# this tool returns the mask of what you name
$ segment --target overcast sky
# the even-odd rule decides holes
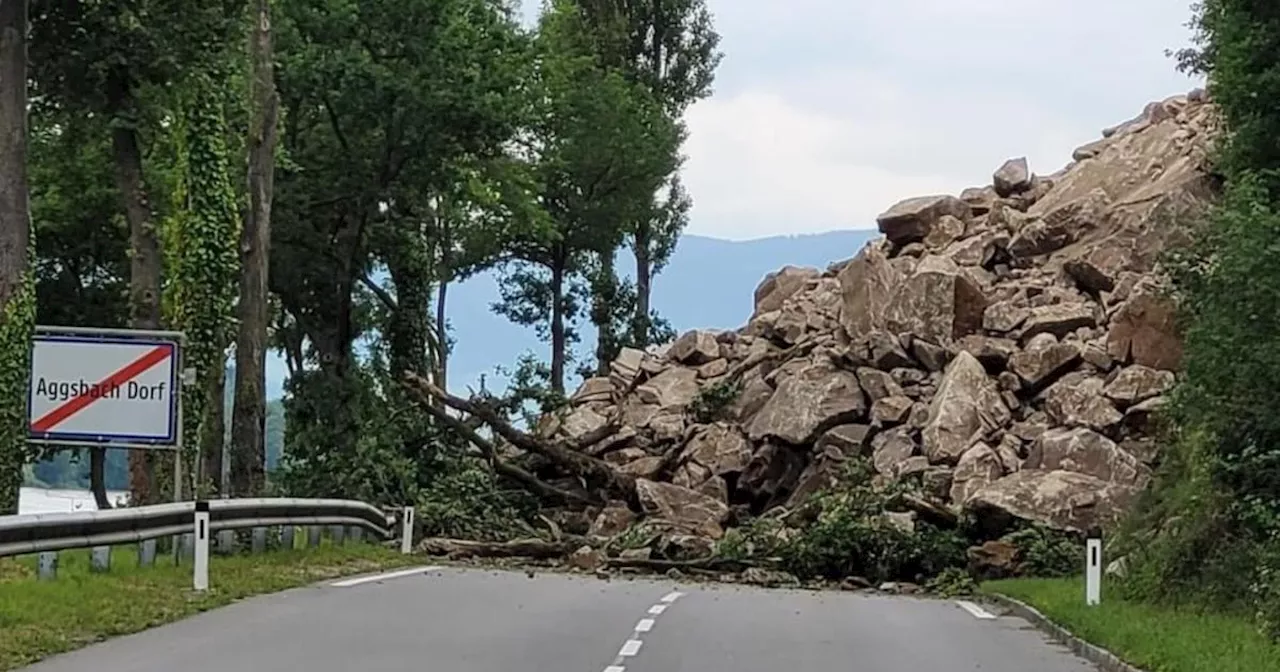
[[[1201,83],[1178,73],[1163,52],[1189,43],[1190,0],[709,0],[725,54],[713,96],[690,109],[685,180],[695,202],[689,232],[730,239],[875,227],[874,216],[902,198],[929,193],[958,193],[963,187],[988,183],[992,171],[1007,158],[1027,155],[1033,171],[1048,174],[1068,163],[1073,148],[1097,138],[1101,129],[1137,115],[1147,102],[1190,90]]]

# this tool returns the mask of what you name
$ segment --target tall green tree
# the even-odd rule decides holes
[[[549,4],[540,19],[538,31],[538,64],[534,77],[534,112],[524,150],[537,192],[536,199],[550,227],[550,234],[514,240],[497,310],[517,323],[533,325],[551,342],[550,385],[554,392],[563,393],[569,347],[576,336],[572,326],[586,303],[581,299],[592,284],[598,292],[613,291],[612,256],[625,240],[627,223],[634,221],[649,204],[661,181],[673,170],[676,160],[669,148],[678,142],[679,130],[651,94],[628,79],[624,70],[608,66],[581,6],[572,0],[557,0]]]
[[[335,493],[340,485],[330,464],[357,456],[364,427],[386,411],[385,394],[394,394],[395,379],[379,385],[357,353],[356,344],[385,324],[392,377],[430,367],[432,334],[429,298],[435,281],[436,197],[451,183],[453,165],[460,157],[494,157],[517,130],[527,52],[510,6],[495,0],[367,0],[357,3],[322,0],[282,1],[277,22],[278,80],[286,126],[280,138],[288,160],[279,167],[272,225],[270,285],[283,310],[276,336],[292,368],[286,403],[288,449],[293,473],[317,494]],[[392,280],[386,287],[373,277],[384,268]]]
[[[632,81],[645,88],[673,122],[680,122],[690,105],[711,95],[715,72],[723,56],[718,49],[720,39],[705,0],[581,0],[585,19],[596,39],[596,48],[607,65],[624,70]],[[666,326],[657,318],[651,304],[652,282],[668,261],[686,224],[691,202],[679,181],[677,161],[659,189],[653,193],[649,207],[628,223],[628,240],[635,259],[635,288],[627,342],[642,347],[669,337]],[[609,325],[597,323],[602,341],[620,338]],[[683,136],[679,136],[668,151],[678,158]],[[609,313],[609,309],[597,309],[599,317]],[[605,347],[597,355],[612,357]]]
[[[162,286],[163,264],[159,230],[170,195],[156,177],[165,173],[147,163],[147,150],[166,145],[164,124],[173,111],[164,101],[185,74],[225,58],[225,45],[238,38],[245,0],[219,0],[194,4],[183,0],[128,0],[124,2],[63,2],[59,0],[32,0],[31,7],[32,62],[39,104],[55,106],[68,113],[103,118],[110,126],[114,180],[130,228],[130,327],[153,330],[162,327]],[[133,502],[156,500],[154,460],[141,451],[133,451],[130,460]],[[99,478],[93,488],[100,507],[110,506]],[[94,464],[103,461],[101,449],[91,452]],[[167,153],[157,158],[164,163],[171,160]]]
[[[0,370],[0,514],[16,513],[26,454],[28,422],[26,402],[30,373],[30,346],[35,314],[35,290],[31,267],[32,237],[27,168],[28,125],[27,60],[27,0],[7,0],[0,4],[0,352],[3,359]]]

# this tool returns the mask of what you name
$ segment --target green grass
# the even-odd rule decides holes
[[[171,555],[158,554],[155,567],[138,568],[136,552],[130,547],[114,548],[110,573],[91,573],[88,551],[62,552],[56,580],[39,582],[35,577],[35,558],[0,559],[0,670],[12,670],[44,658],[114,636],[128,634],[173,621],[247,597],[302,586],[334,577],[412,564],[416,558],[371,544],[329,545],[327,541],[318,548],[277,550],[263,554],[212,557],[210,567],[210,590],[202,594],[193,592],[190,560],[175,566]]]
[[[1104,647],[1131,664],[1151,672],[1280,672],[1280,645],[1272,644],[1260,635],[1248,621],[1239,617],[1160,607],[1120,600],[1104,592],[1102,603],[1095,607],[1085,606],[1083,579],[1024,579],[983,583],[983,592],[1003,594],[1029,604],[1053,621],[1093,644]]]

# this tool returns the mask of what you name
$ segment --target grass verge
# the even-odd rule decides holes
[[[62,552],[56,580],[39,582],[35,577],[35,558],[0,559],[0,670],[13,670],[51,655],[75,649],[107,638],[132,633],[187,617],[247,597],[297,587],[339,576],[413,564],[420,559],[371,544],[330,545],[326,543],[314,549],[279,550],[257,555],[212,557],[210,567],[210,590],[202,594],[191,591],[191,561],[175,566],[172,556],[157,555],[155,567],[138,568],[135,551],[127,547],[114,548],[110,573],[91,573],[88,551]]]
[[[1025,579],[988,582],[982,585],[983,592],[1001,594],[1023,601],[1085,641],[1107,649],[1127,662],[1150,672],[1259,672],[1280,670],[1280,646],[1269,642],[1259,634],[1247,620],[1234,616],[1168,608],[1124,601],[1104,594],[1102,603],[1095,607],[1085,606],[1083,578],[1063,579]]]

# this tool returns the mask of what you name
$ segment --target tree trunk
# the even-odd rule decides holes
[[[595,352],[596,366],[596,375],[608,375],[610,365],[617,353],[618,335],[615,330],[614,314],[615,304],[618,299],[618,285],[615,273],[612,251],[600,255],[600,265],[593,280],[592,303],[592,320],[597,329],[597,339]]]
[[[255,0],[257,17],[251,42],[253,77],[251,94],[254,117],[249,139],[248,187],[250,206],[242,229],[240,250],[242,266],[238,304],[239,329],[236,344],[236,367],[231,437],[231,491],[234,496],[255,496],[263,491],[265,484],[265,358],[267,346],[269,315],[268,290],[270,223],[274,177],[274,153],[276,144],[278,103],[274,83],[270,7],[270,0]]]
[[[161,327],[161,279],[162,265],[160,245],[153,219],[144,178],[141,151],[136,130],[122,123],[114,127],[112,133],[114,170],[117,188],[121,196],[130,231],[131,272],[130,285],[130,324],[133,329],[155,330]],[[128,457],[130,477],[131,503],[141,505],[157,502],[160,494],[155,491],[155,461],[152,454],[145,450],[131,450]],[[129,118],[135,117],[132,93],[122,81],[117,80],[109,91],[116,113]],[[91,479],[91,486],[97,499],[102,484]]]
[[[551,283],[551,317],[550,322],[551,344],[550,385],[553,392],[564,394],[564,378],[566,359],[567,337],[564,312],[565,308],[564,286],[565,282],[565,264],[558,260],[551,272],[552,276]]]
[[[28,315],[22,303],[35,300],[29,295],[29,250],[31,230],[27,168],[27,0],[0,0],[0,338],[0,345],[5,348],[3,401],[5,405],[0,418],[0,514],[16,513],[22,480],[28,423],[25,401],[29,377],[29,349],[32,315]]]
[[[201,479],[215,492],[225,496],[228,492],[225,474],[224,458],[225,436],[225,386],[226,376],[225,365],[211,372],[203,384],[203,406],[198,425],[198,441],[201,458]]]
[[[444,275],[439,283],[435,312],[435,323],[439,340],[436,382],[442,389],[448,389],[447,378],[450,347],[448,340],[448,330],[446,324],[447,315],[446,302],[449,285],[448,275]]]
[[[105,468],[106,448],[90,448],[90,478],[91,490],[98,510],[105,510],[112,507],[105,488]]]
[[[646,220],[640,220],[634,234],[634,253],[636,264],[636,292],[635,307],[632,325],[632,341],[635,346],[643,348],[649,344],[652,270],[651,253],[651,238],[650,223]]]

